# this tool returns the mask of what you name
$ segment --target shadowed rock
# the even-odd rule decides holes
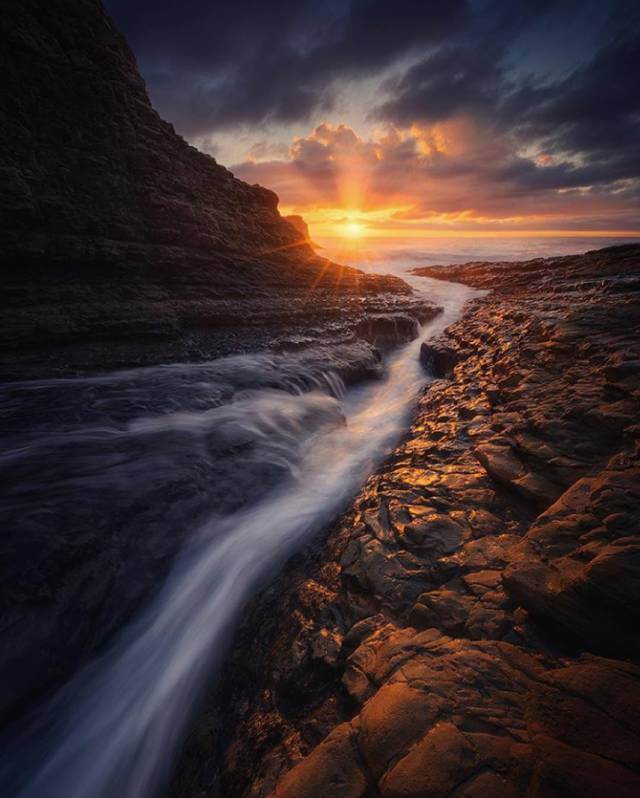
[[[403,314],[378,314],[365,316],[357,325],[354,333],[359,337],[363,338],[379,348],[386,348],[411,341],[419,335],[419,325],[417,319],[409,315]]]
[[[450,346],[442,343],[429,341],[422,344],[420,351],[420,361],[429,374],[435,378],[445,378],[450,377],[455,366],[459,361],[460,357],[458,352]]]

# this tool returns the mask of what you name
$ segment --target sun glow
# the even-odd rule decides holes
[[[365,232],[365,229],[363,225],[357,222],[352,221],[346,223],[343,227],[344,236],[351,238],[358,238],[363,236]]]
[[[476,164],[507,164],[528,165],[522,174],[535,175],[536,171],[556,166],[536,145],[527,152],[515,152],[509,142],[496,137],[493,128],[464,116],[439,125],[373,129],[365,137],[346,125],[319,124],[309,135],[295,137],[285,156],[248,162],[240,176],[249,182],[272,186],[282,197],[281,214],[302,216],[308,225],[312,240],[331,239],[353,252],[362,252],[376,239],[575,237],[638,237],[640,231],[632,229],[638,217],[627,196],[632,184],[618,180],[619,188],[603,193],[584,187],[578,189],[571,185],[535,194],[525,202],[515,183],[503,186],[498,193],[485,185],[485,173]],[[599,227],[606,216],[612,224],[605,231]]]
[[[532,216],[510,218],[508,226],[498,225],[499,220],[475,216],[469,212],[450,214],[432,214],[423,218],[406,218],[411,206],[397,204],[389,207],[360,210],[356,212],[339,207],[305,206],[282,206],[281,211],[282,215],[301,214],[309,226],[311,238],[317,241],[323,239],[340,240],[352,248],[362,248],[364,242],[382,238],[409,239],[419,240],[433,238],[531,238],[562,237],[639,238],[640,231],[626,228],[600,229],[552,227],[544,224],[550,220]]]

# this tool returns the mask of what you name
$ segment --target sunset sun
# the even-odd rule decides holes
[[[362,237],[364,235],[365,231],[364,225],[360,223],[354,221],[350,221],[345,224],[342,229],[342,232],[345,237],[353,239]]]

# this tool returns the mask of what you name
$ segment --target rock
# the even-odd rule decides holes
[[[290,771],[278,784],[273,792],[273,798],[325,798],[330,795],[340,798],[360,798],[366,787],[366,777],[358,764],[354,759],[351,739],[354,733],[348,723],[336,729],[324,742],[313,751],[311,755]]]
[[[561,487],[552,483],[540,474],[529,472],[511,482],[511,487],[521,496],[540,510],[545,509],[553,503],[561,493]]]
[[[284,217],[294,228],[301,236],[302,241],[310,244],[309,227],[301,215],[289,215]]]
[[[421,345],[420,352],[420,361],[429,374],[435,378],[445,378],[449,376],[460,359],[458,352],[451,347],[446,345],[433,342],[425,342]]]
[[[458,279],[497,290],[472,305],[439,343],[465,356],[447,380],[432,381],[420,401],[412,429],[387,463],[371,477],[347,513],[337,521],[313,555],[291,569],[282,589],[281,616],[313,573],[332,564],[331,576],[317,579],[330,590],[346,629],[338,664],[329,669],[302,659],[289,675],[290,652],[313,631],[330,627],[319,608],[304,610],[297,626],[284,622],[258,647],[253,637],[235,653],[232,670],[257,657],[244,682],[251,710],[235,713],[232,751],[243,751],[243,758],[226,757],[219,777],[198,784],[204,794],[223,784],[223,794],[267,796],[286,771],[304,773],[321,761],[326,772],[354,772],[353,786],[358,795],[452,795],[473,797],[638,794],[640,671],[629,659],[637,660],[640,460],[630,421],[637,400],[633,367],[617,370],[612,366],[640,359],[640,311],[631,278],[640,273],[640,246],[518,264],[472,264],[453,268]],[[323,740],[347,723],[349,744],[329,758]],[[275,613],[259,603],[248,625],[260,631]],[[277,685],[283,709],[272,716],[263,694]],[[316,782],[331,792],[320,770],[314,770]],[[605,281],[606,290],[592,290],[589,283]]]
[[[524,466],[515,453],[512,447],[508,445],[497,445],[489,443],[475,446],[474,453],[489,475],[499,483],[513,491],[540,509],[548,508],[562,491],[539,474],[527,473]]]
[[[444,796],[471,779],[464,794],[474,796],[498,785],[503,795],[523,795],[536,784],[534,795],[543,795],[543,785],[559,782],[578,796],[580,787],[595,797],[608,776],[621,794],[632,795],[640,782],[636,771],[638,756],[638,723],[627,724],[625,701],[630,708],[640,701],[640,669],[598,657],[567,664],[500,642],[452,640],[431,630],[416,634],[388,625],[363,642],[347,663],[347,673],[358,673],[370,683],[370,696],[352,722],[339,727],[279,783],[272,795],[293,795],[291,784],[303,795],[317,795],[316,787],[328,788],[325,774],[336,774],[337,793],[362,796],[375,792],[387,798]],[[475,782],[475,778],[487,771],[497,778]],[[348,786],[344,784],[344,773],[355,774]],[[583,768],[574,768],[575,761],[583,763]]]
[[[395,683],[383,686],[365,705],[359,717],[359,729],[358,740],[368,771],[378,778],[387,771],[391,763],[418,740],[427,723],[434,720],[433,707],[425,693],[402,683]]]
[[[404,527],[403,534],[409,546],[418,548],[435,556],[440,556],[451,553],[458,548],[464,535],[464,530],[461,525],[448,516],[443,514],[434,513],[423,516]]]
[[[525,475],[525,469],[509,445],[498,445],[487,443],[475,447],[474,454],[490,476],[498,482],[511,488],[517,480]]]
[[[468,618],[469,610],[471,603],[457,592],[450,590],[438,590],[422,594],[415,604],[409,617],[409,622],[419,628],[430,628],[434,626],[449,635],[456,636],[460,635],[463,631]]]
[[[568,795],[580,796],[586,798],[598,798],[610,794],[620,798],[635,798],[640,790],[640,777],[630,770],[600,757],[585,753],[569,745],[540,735],[534,738],[533,743],[539,763],[535,770],[530,788],[531,794],[540,796],[553,795],[561,796]]]
[[[385,314],[367,315],[358,323],[355,329],[356,336],[363,338],[379,348],[385,349],[414,340],[419,334],[419,325],[417,319],[409,315],[395,313],[391,314]]]
[[[370,275],[315,255],[303,219],[285,219],[278,213],[278,198],[271,190],[242,182],[212,158],[189,145],[153,109],[131,51],[98,0],[60,0],[54,5],[29,0],[8,3],[0,19],[1,61],[4,90],[0,98],[0,228],[3,257],[3,287],[7,297],[1,320],[0,362],[5,377],[86,372],[181,360],[202,360],[237,352],[239,324],[246,352],[273,346],[275,329],[297,332],[321,324],[326,331],[341,318],[343,336],[362,313],[379,313],[389,305],[374,300],[381,295],[410,297],[411,288],[397,277]],[[394,310],[404,312],[407,308],[392,303]]]
[[[640,595],[640,548],[636,537],[627,535],[640,521],[638,510],[640,469],[627,463],[621,468],[614,457],[599,475],[579,480],[535,521],[522,544],[515,546],[503,579],[506,591],[533,615],[563,628],[568,635],[579,638],[589,650],[627,654],[637,651],[637,640],[632,631],[639,621],[637,608]],[[614,508],[625,512],[608,513]]]
[[[460,733],[455,725],[444,722],[439,723],[402,758],[385,776],[380,785],[380,798],[438,798],[449,793],[475,769],[477,762],[475,751],[465,736]]]
[[[315,659],[318,659],[333,667],[337,664],[341,649],[342,641],[338,634],[323,627],[312,643],[312,654]]]

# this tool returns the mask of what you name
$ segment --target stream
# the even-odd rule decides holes
[[[21,487],[8,504],[35,534],[41,534],[43,563],[67,525],[98,529],[107,507],[119,520],[113,534],[125,555],[140,529],[160,560],[169,556],[164,540],[172,540],[178,549],[161,586],[112,637],[100,657],[84,666],[12,738],[0,775],[3,794],[25,798],[147,798],[162,791],[202,687],[220,665],[244,605],[289,558],[343,510],[376,467],[389,455],[406,429],[419,392],[428,380],[418,360],[421,341],[438,335],[460,316],[464,303],[479,293],[460,285],[402,275],[445,311],[421,328],[420,338],[394,351],[381,366],[363,346],[334,357],[321,352],[292,355],[241,355],[207,363],[152,367],[98,377],[14,383],[4,387],[2,405],[14,421],[0,464]],[[347,388],[340,375],[353,366],[380,377]],[[125,590],[132,579],[126,556],[113,579]],[[70,636],[76,623],[96,623],[95,613],[86,620],[80,608],[69,615]],[[133,574],[141,589],[155,572]]]

